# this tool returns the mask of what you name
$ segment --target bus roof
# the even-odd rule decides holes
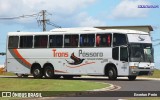
[[[131,34],[148,34],[150,33],[139,31],[134,30],[118,29],[108,29],[104,30],[96,28],[91,28],[86,27],[82,28],[62,28],[54,29],[50,31],[44,32],[9,32],[8,35],[49,35],[56,34],[54,35],[63,34],[80,34],[78,33],[83,34],[98,33],[118,33],[129,34],[133,33]]]

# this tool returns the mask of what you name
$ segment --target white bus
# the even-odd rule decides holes
[[[127,77],[131,80],[135,80],[137,76],[144,75],[152,75],[154,70],[154,61],[152,43],[150,35],[148,33],[140,31],[131,30],[109,29],[103,30],[95,28],[62,28],[60,29],[55,29],[48,32],[10,32],[7,37],[7,56],[6,62],[7,72],[11,72],[15,73],[19,75],[27,76],[31,74],[36,78],[42,78],[43,76],[46,78],[59,78],[62,76],[65,78],[73,78],[74,76],[87,75],[108,76],[109,80],[114,80],[118,77]]]

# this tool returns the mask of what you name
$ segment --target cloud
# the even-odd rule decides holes
[[[47,10],[50,14],[51,12],[52,16],[47,16],[47,18],[56,23],[61,23],[57,25],[59,25],[66,26],[64,27],[71,26],[94,26],[103,25],[105,24],[101,21],[93,17],[88,15],[86,11],[85,13],[81,10],[83,10],[87,7],[96,2],[96,0],[46,0],[15,0],[6,0],[4,1],[0,0],[0,17],[11,17],[25,15],[37,13],[41,11],[42,10]],[[12,22],[13,23],[21,23],[28,26],[29,27],[31,27],[30,23],[36,23],[36,19],[34,18],[22,18],[22,19],[10,21],[6,22],[9,24]]]
[[[17,1],[9,0],[4,0],[6,1],[0,0],[0,16],[5,15],[13,15],[29,13],[37,12],[41,10],[46,10],[55,12],[62,13],[70,14],[78,10],[79,9],[81,9],[95,2],[95,0],[46,0],[48,1],[44,0],[15,0]]]
[[[106,24],[104,22],[93,17],[88,15],[86,12],[83,12],[79,14],[78,13],[77,17],[76,17],[79,22],[79,26],[83,26],[84,28],[84,26],[88,27],[99,26],[103,26]]]
[[[121,18],[142,18],[146,17],[149,11],[149,9],[142,8],[138,8],[138,5],[148,5],[151,3],[146,1],[146,0],[122,0],[114,9],[109,17],[114,19]]]

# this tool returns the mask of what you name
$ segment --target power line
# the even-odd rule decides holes
[[[13,17],[8,17],[0,18],[0,20],[13,20],[23,18],[36,17],[36,18],[38,25],[42,25],[43,29],[43,31],[46,31],[46,24],[49,25],[51,25],[57,28],[61,28],[61,26],[57,25],[56,24],[49,21],[50,20],[45,17],[48,15],[53,15],[49,13],[45,10],[43,10],[38,13],[37,14],[25,15]]]
[[[63,28],[61,26],[57,25],[54,23],[49,21],[49,22],[46,23],[49,25],[51,25],[57,28]]]
[[[34,17],[38,15],[36,14],[33,14],[29,15],[25,15],[14,17],[10,17],[6,18],[8,17],[4,18],[0,18],[0,20],[10,20],[23,18]]]
[[[43,18],[39,20],[36,21],[41,24],[42,22],[43,27],[43,31],[46,31],[46,24],[49,20],[50,19],[46,19],[46,15],[47,11],[45,10],[41,10],[43,11],[39,12],[39,16]]]
[[[49,21],[50,20],[45,17],[48,15],[53,15],[49,13],[45,10],[43,10],[39,13],[39,17],[38,15],[37,20],[38,24],[42,25],[41,24],[43,25],[43,31],[46,31],[46,24],[49,25],[51,25],[57,28],[61,28],[61,26],[57,25],[56,24]],[[42,20],[41,18],[42,16]]]

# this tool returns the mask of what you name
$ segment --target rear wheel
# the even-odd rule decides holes
[[[35,67],[34,69],[33,67],[32,73],[35,79],[36,78],[42,78],[43,75],[42,70],[40,67]]]
[[[54,68],[51,66],[46,66],[44,69],[44,74],[45,78],[53,78],[54,76]]]
[[[113,67],[112,67],[108,69],[108,76],[109,80],[113,80],[117,79],[117,72],[115,68]]]
[[[137,76],[128,76],[128,79],[131,81],[135,80]]]

